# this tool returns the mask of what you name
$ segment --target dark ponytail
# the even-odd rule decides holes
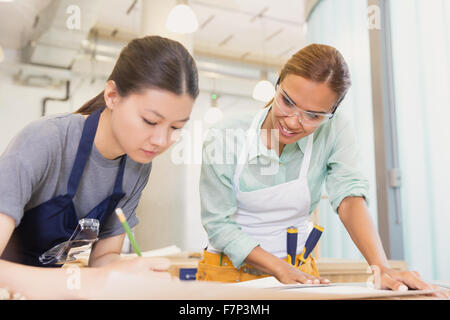
[[[137,93],[145,89],[152,88],[166,90],[177,95],[188,94],[194,99],[198,96],[199,92],[198,85],[198,74],[195,62],[190,54],[179,42],[158,36],[148,36],[141,38],[132,40],[121,52],[112,72],[108,79],[114,81],[120,96],[125,97],[132,93]],[[106,105],[104,98],[104,91],[103,91],[87,102],[79,109],[75,113],[87,115]]]

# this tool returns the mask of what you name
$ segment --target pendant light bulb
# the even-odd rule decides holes
[[[186,34],[195,32],[198,28],[198,21],[196,16],[192,9],[188,5],[184,4],[178,4],[173,8],[169,14],[166,24],[167,29],[174,33],[182,34]]]

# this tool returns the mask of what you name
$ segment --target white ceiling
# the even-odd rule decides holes
[[[246,61],[256,61],[271,64],[282,64],[292,54],[304,46],[303,24],[304,20],[304,0],[230,0],[226,1],[210,0],[190,0],[190,4],[196,14],[199,21],[200,28],[194,35],[194,47],[196,51],[212,53],[218,55],[229,56]]]
[[[305,0],[190,0],[189,3],[196,15],[200,26],[198,31],[194,33],[194,50],[198,53],[202,53],[215,56],[228,57],[239,60],[274,65],[281,65],[296,51],[304,46],[303,24],[305,20],[304,7]],[[115,29],[119,31],[117,35],[128,33],[140,34],[141,16],[140,11],[141,1],[127,0],[109,0],[107,6],[111,9],[100,12],[97,25],[101,29],[111,30]]]
[[[244,61],[270,65],[282,65],[290,55],[304,46],[303,26],[304,20],[304,0],[190,0],[189,4],[197,15],[200,27],[193,37],[194,41],[194,51],[198,53]],[[0,3],[0,45],[7,48],[22,48],[31,37],[35,20],[41,10],[47,6],[51,0],[16,0],[10,3]],[[104,5],[98,14],[98,20],[96,25],[111,30],[117,29],[117,35],[139,35],[141,22],[141,0],[94,0],[104,1]]]

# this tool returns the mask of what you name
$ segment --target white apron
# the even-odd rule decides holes
[[[256,142],[259,137],[257,128],[259,120],[266,110],[262,110],[254,118],[247,137],[247,142],[244,146],[239,157],[234,176],[234,186],[237,202],[237,212],[232,218],[241,226],[243,231],[257,241],[263,249],[280,258],[287,257],[287,227],[294,226],[298,228],[297,254],[301,253],[309,233],[312,229],[312,224],[308,222],[310,206],[310,194],[307,183],[307,177],[313,146],[313,133],[309,136],[298,179],[270,187],[249,192],[241,192],[239,179],[248,157],[249,146]],[[208,252],[219,252],[209,244]]]

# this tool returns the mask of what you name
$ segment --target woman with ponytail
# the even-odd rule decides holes
[[[0,158],[0,287],[7,287],[28,297],[49,298],[86,297],[93,288],[102,286],[100,281],[112,271],[119,271],[162,276],[167,277],[168,273],[154,273],[168,268],[167,260],[140,258],[124,261],[119,258],[125,235],[123,227],[113,211],[120,206],[131,228],[138,223],[135,211],[151,170],[151,160],[166,150],[176,139],[178,133],[189,119],[198,91],[198,76],[195,62],[187,50],[178,42],[157,36],[147,36],[130,42],[122,51],[105,85],[104,90],[74,113],[47,116],[28,125],[14,138]],[[99,230],[98,241],[93,244],[89,260],[89,267],[81,271],[81,290],[67,290],[66,285],[67,274],[62,269],[44,268],[62,266],[58,261],[43,260],[41,255],[55,246],[69,240],[82,219],[98,220]]]

